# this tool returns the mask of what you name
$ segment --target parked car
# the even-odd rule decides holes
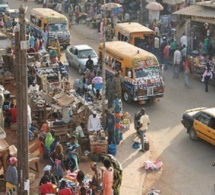
[[[4,12],[5,14],[6,10],[10,9],[9,8],[8,3],[6,0],[0,0],[0,16],[2,19]]]
[[[184,126],[187,130],[187,134],[188,133],[191,140],[196,141],[200,138],[212,144],[213,145],[215,145],[215,107],[211,108],[202,107],[200,108],[196,108],[188,110],[183,114],[182,121],[181,121]]]
[[[91,56],[92,61],[93,59],[94,67],[97,68],[98,59],[98,55],[96,53],[90,46],[86,45],[77,45],[75,46],[71,46],[67,47],[66,52],[66,57],[69,64],[69,65],[73,66],[77,68],[80,74],[84,72],[85,72],[86,68],[86,63],[88,59],[88,56]]]
[[[8,9],[4,14],[4,22],[7,28],[8,27],[12,27],[12,24],[14,18],[16,23],[17,22],[18,22],[19,13],[18,9]]]

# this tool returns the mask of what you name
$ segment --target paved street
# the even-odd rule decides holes
[[[204,92],[204,86],[197,78],[191,79],[191,89],[184,88],[183,74],[182,72],[179,79],[173,79],[171,67],[168,68],[170,69],[166,71],[166,88],[165,97],[158,103],[154,106],[150,107],[146,106],[146,111],[150,118],[151,122],[148,134],[150,137],[151,152],[150,156],[154,160],[158,159],[163,161],[164,165],[163,170],[157,173],[147,173],[145,184],[147,188],[154,187],[161,190],[161,194],[174,195],[183,195],[187,194],[192,195],[210,195],[215,194],[214,186],[215,180],[215,170],[211,165],[215,158],[214,151],[215,147],[203,141],[194,142],[190,140],[180,121],[184,111],[189,108],[205,106],[214,106],[215,94],[215,90],[210,85],[208,94]],[[144,171],[144,170],[140,168],[144,158],[146,158],[143,154],[132,150],[131,148],[133,136],[131,131],[125,134],[123,144],[119,146],[117,158],[122,160],[123,167],[127,170],[124,176],[128,178],[123,184],[122,195],[133,194],[138,194],[136,188],[141,185],[143,181],[141,181]],[[85,25],[73,25],[71,33],[72,38],[71,41],[71,45],[80,44],[88,44],[97,50],[99,35],[94,29],[91,29]],[[133,103],[129,105],[124,103],[124,110],[129,112],[132,116],[141,107],[137,104]],[[18,8],[20,1],[18,0],[10,0],[8,5],[12,8]],[[77,70],[70,68],[70,75],[72,79],[74,79],[79,77]],[[32,7],[39,6],[33,2],[26,3],[29,7],[28,12]],[[132,174],[139,171],[138,177]],[[135,163],[132,162],[135,158]]]

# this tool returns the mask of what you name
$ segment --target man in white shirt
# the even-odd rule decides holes
[[[173,78],[179,78],[179,72],[180,64],[182,59],[181,52],[180,52],[178,47],[177,47],[175,52],[174,52],[173,67]]]
[[[142,115],[139,120],[139,124],[138,131],[140,136],[142,148],[141,151],[144,152],[145,152],[144,136],[146,131],[147,131],[149,123],[150,123],[149,117],[146,113],[145,115],[145,109],[143,108],[142,107],[141,112]]]
[[[182,48],[184,44],[186,48],[187,46],[187,37],[184,32],[181,38],[181,42],[180,40],[181,44]]]
[[[95,111],[93,111],[93,114],[89,116],[88,123],[88,130],[89,132],[96,131],[96,132],[100,130],[101,126],[100,122],[100,118],[97,116],[97,112]]]
[[[130,15],[127,11],[124,16],[124,21],[127,22],[130,20]]]

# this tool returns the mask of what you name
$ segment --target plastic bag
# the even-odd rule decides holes
[[[204,82],[204,78],[203,76],[201,82]]]
[[[162,166],[163,168],[163,164],[162,161],[144,161],[144,166],[147,171],[155,170],[159,170]]]

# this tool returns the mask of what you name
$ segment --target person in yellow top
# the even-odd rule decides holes
[[[57,37],[55,37],[54,41],[52,46],[56,48],[56,52],[58,57],[58,61],[60,61],[62,55],[61,54],[60,48],[60,44],[57,39]]]
[[[138,129],[141,141],[142,148],[141,151],[144,152],[145,152],[144,137],[145,133],[148,128],[149,123],[150,123],[149,117],[146,113],[145,115],[145,109],[143,108],[142,107],[141,112],[142,115],[139,120],[139,125]]]

